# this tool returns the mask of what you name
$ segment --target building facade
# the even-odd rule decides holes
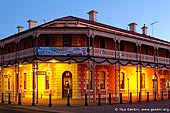
[[[147,28],[144,24],[142,28],[142,34],[136,32],[136,23],[129,24],[130,30],[126,30],[103,24],[96,21],[96,11],[93,10],[89,12],[89,20],[71,16],[60,18],[38,26],[36,26],[36,21],[32,20],[28,21],[29,25],[29,29],[22,32],[22,26],[18,26],[18,33],[0,40],[0,60],[1,68],[0,75],[1,73],[0,82],[0,92],[6,96],[2,97],[7,101],[9,92],[13,102],[18,101],[18,94],[22,93],[22,99],[32,99],[33,101],[38,103],[38,99],[47,98],[50,92],[54,99],[62,99],[67,97],[68,90],[72,99],[81,99],[85,98],[85,94],[89,94],[87,96],[95,101],[100,93],[102,98],[107,98],[109,93],[111,93],[115,99],[119,97],[119,93],[122,93],[125,100],[131,91],[133,95],[133,99],[138,99],[140,91],[142,99],[146,99],[146,93],[149,92],[152,97],[156,91],[156,94],[159,98],[161,90],[165,92],[169,91],[170,67],[170,43],[166,41],[152,37],[147,35]]]

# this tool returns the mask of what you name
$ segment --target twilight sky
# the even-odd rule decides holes
[[[28,29],[28,24],[26,20],[33,19],[38,21],[37,25],[56,19],[62,17],[71,15],[74,16],[86,19],[88,19],[87,11],[94,10],[98,11],[97,20],[99,22],[117,27],[127,29],[129,23],[133,22],[137,22],[137,32],[141,33],[141,27],[145,24],[148,28],[148,35],[150,35],[167,41],[170,41],[170,0],[0,0],[0,27],[1,25],[0,32],[0,39],[4,38],[17,33],[17,26],[21,24],[24,28],[24,30]],[[152,25],[150,24],[157,21],[159,21]]]

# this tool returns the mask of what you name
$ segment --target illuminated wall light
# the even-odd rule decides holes
[[[53,60],[52,58],[51,63],[56,63],[57,62],[54,58]]]

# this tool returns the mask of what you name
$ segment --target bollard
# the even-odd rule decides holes
[[[9,94],[8,92],[8,104],[11,104],[10,92]]]
[[[122,104],[122,93],[120,93],[120,104]]]
[[[2,93],[2,98],[1,103],[4,103],[4,93]]]
[[[147,102],[149,102],[149,92],[147,92]]]
[[[161,100],[165,100],[163,98],[163,91],[161,91]]]
[[[50,92],[49,97],[49,107],[53,106],[52,105],[52,94]]]
[[[154,93],[154,101],[157,101],[156,94],[156,90]]]
[[[168,99],[170,99],[170,91],[168,91]]]
[[[138,102],[141,102],[141,92],[139,92],[139,98]]]
[[[132,103],[132,93],[130,91],[130,98],[129,103]]]
[[[109,105],[113,104],[111,102],[111,93],[109,93]]]
[[[32,99],[32,106],[35,106],[35,95],[33,90]]]
[[[101,104],[100,93],[98,95],[98,106],[102,105]]]
[[[88,106],[87,98],[87,94],[85,94],[85,106]]]
[[[18,105],[21,105],[21,93],[19,93],[18,96]]]

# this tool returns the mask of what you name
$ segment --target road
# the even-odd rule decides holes
[[[1,103],[0,108],[0,113],[53,113],[51,112],[43,111],[31,109],[27,109],[20,107],[15,106],[3,105]],[[56,112],[55,111],[55,113],[56,113]]]

